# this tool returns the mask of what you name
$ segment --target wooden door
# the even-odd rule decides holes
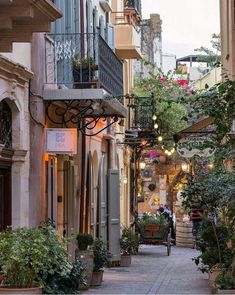
[[[5,229],[12,224],[11,209],[12,211],[11,200],[11,168],[9,167],[4,167],[4,168],[0,166],[0,230],[4,230]]]

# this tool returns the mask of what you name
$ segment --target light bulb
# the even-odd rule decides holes
[[[187,163],[183,163],[182,162],[181,167],[184,172],[188,172],[189,168]]]
[[[158,136],[158,141],[161,142],[163,141],[163,137],[162,136]]]
[[[174,153],[175,152],[175,148],[172,148],[171,151],[171,153]]]
[[[213,169],[214,165],[213,163],[210,163],[207,165],[209,169]]]
[[[158,128],[158,124],[156,122],[154,125],[154,129],[157,129]]]
[[[156,114],[154,114],[152,118],[154,120],[158,119],[157,118]]]
[[[141,170],[145,169],[146,163],[142,161],[139,163],[139,165]]]
[[[123,179],[123,183],[126,184],[127,184],[128,180],[127,177],[124,177]]]

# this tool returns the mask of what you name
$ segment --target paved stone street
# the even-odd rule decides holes
[[[169,257],[166,254],[166,250],[165,246],[140,245],[140,250],[138,255],[132,256],[132,263],[130,267],[114,267],[106,269],[104,275],[104,279],[102,286],[93,288],[83,292],[83,294],[211,294],[208,285],[207,274],[203,274],[197,270],[196,264],[192,261],[193,257],[197,256],[198,252],[193,249],[179,248],[174,246]]]

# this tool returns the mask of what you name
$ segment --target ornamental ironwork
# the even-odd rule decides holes
[[[85,135],[88,136],[94,136],[100,133],[119,120],[117,115],[106,115],[106,108],[102,104],[102,100],[96,100],[96,101],[89,99],[86,100],[60,100],[48,101],[46,104],[46,110],[47,118],[54,124],[58,125],[62,127],[75,127]],[[99,122],[106,123],[101,128],[97,126]]]
[[[46,84],[57,84],[62,88],[66,88],[70,89],[74,88],[78,89],[91,88],[103,88],[111,95],[119,95],[123,94],[123,64],[116,55],[104,39],[97,33],[68,33],[64,34],[50,34],[45,36],[46,44],[45,48],[46,52],[45,56],[46,60]]]
[[[4,148],[12,148],[12,115],[11,110],[7,103],[5,101],[1,101],[0,104],[0,144],[2,144],[6,147]]]

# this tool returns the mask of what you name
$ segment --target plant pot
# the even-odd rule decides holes
[[[103,278],[103,271],[99,271],[97,272],[93,272],[92,275],[91,286],[100,286],[102,282]]]
[[[209,271],[209,285],[213,293],[216,290],[215,281],[218,276],[222,273],[223,269],[223,265],[218,263],[214,265]]]
[[[88,250],[82,251],[77,249],[75,252],[75,254],[76,258],[84,264],[86,270],[85,271],[86,276],[87,280],[87,285],[81,286],[81,289],[88,289],[91,283],[93,269],[94,267],[94,257],[93,250]]]
[[[235,289],[228,289],[226,290],[222,289],[218,289],[217,292],[217,294],[235,294]]]
[[[123,267],[127,267],[131,265],[131,255],[121,255],[120,266]]]
[[[82,89],[91,88],[92,82],[94,75],[94,70],[90,67],[91,68],[87,67],[89,68],[73,69],[73,73],[74,87],[76,89]]]
[[[41,289],[36,287],[32,288],[14,288],[4,287],[0,287],[0,294],[42,294],[42,290]]]

